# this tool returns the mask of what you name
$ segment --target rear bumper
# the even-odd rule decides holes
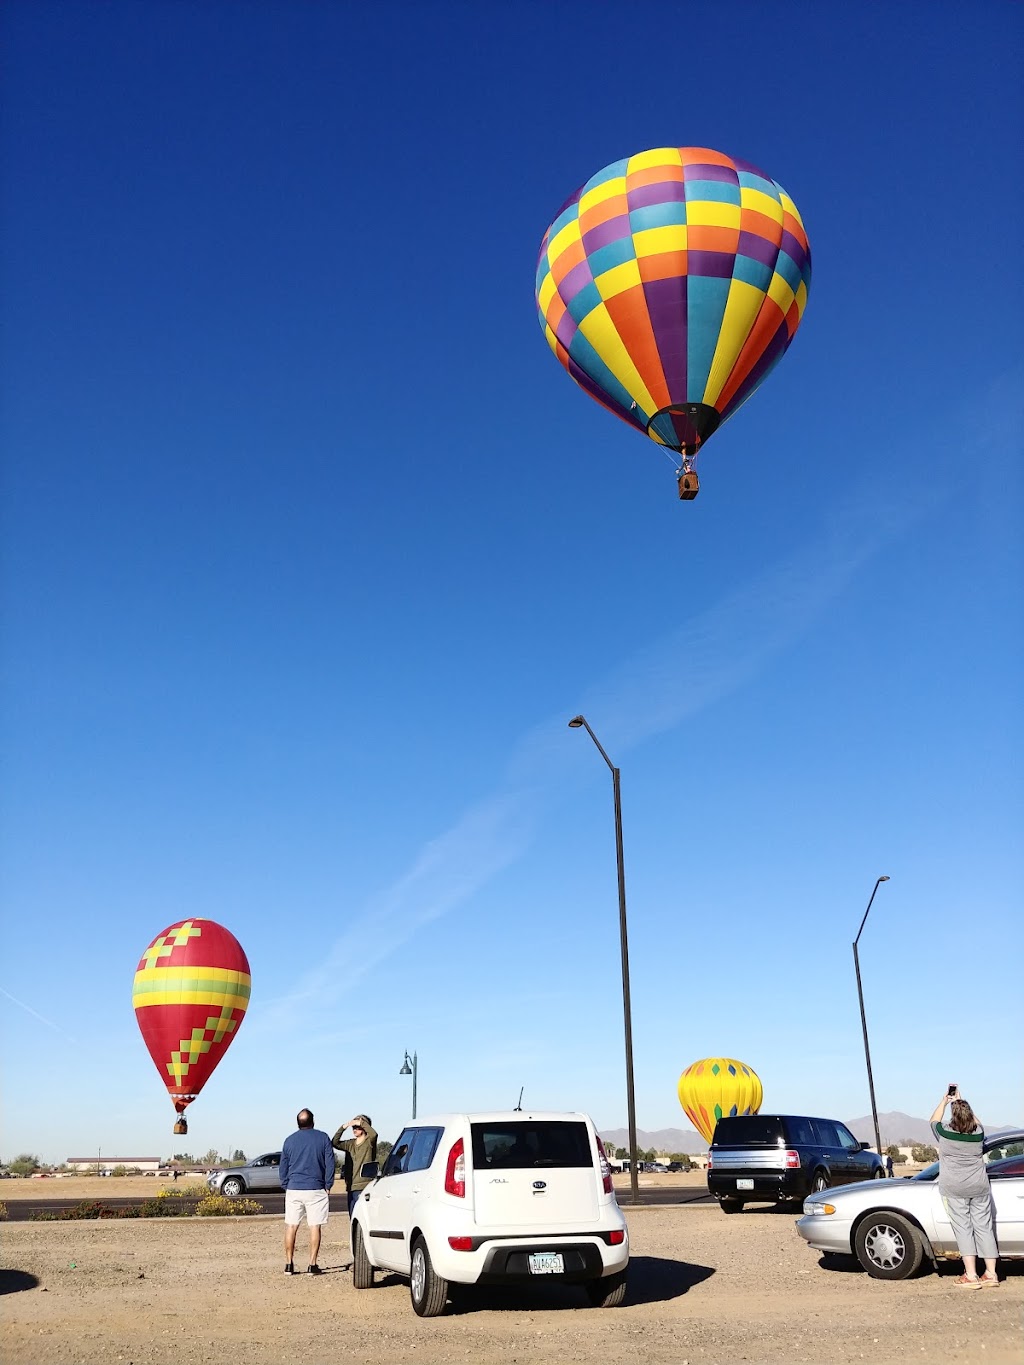
[[[800,1169],[771,1171],[732,1169],[728,1173],[712,1171],[708,1176],[708,1191],[717,1198],[730,1197],[753,1202],[803,1198],[810,1192],[808,1175]],[[739,1188],[737,1181],[752,1181],[752,1188]]]
[[[492,1284],[554,1281],[564,1283],[580,1283],[613,1274],[626,1268],[629,1258],[628,1236],[621,1244],[608,1245],[606,1231],[562,1236],[500,1237],[474,1238],[475,1247],[468,1251],[454,1251],[446,1239],[427,1240],[431,1260],[438,1274],[452,1282],[466,1284]],[[556,1253],[562,1256],[563,1270],[556,1273],[533,1273],[530,1268],[530,1256],[539,1253]]]

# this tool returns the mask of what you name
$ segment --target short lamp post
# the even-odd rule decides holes
[[[612,773],[618,888],[620,940],[626,1067],[628,1135],[629,1144],[631,1203],[639,1204],[637,1140],[636,1127],[628,947],[620,790],[620,770],[614,765],[583,715],[577,715],[568,722],[569,728],[585,728]]]
[[[415,1120],[417,1115],[417,1087],[418,1065],[417,1052],[413,1052],[411,1059],[407,1049],[404,1055],[404,1062],[399,1074],[412,1076],[412,1119]]]
[[[853,949],[867,1072],[872,1116],[878,1154],[882,1156],[881,1142],[872,1071],[858,951],[858,942],[864,927],[879,885],[891,879],[887,876],[880,876],[876,881],[858,932],[853,944]]]

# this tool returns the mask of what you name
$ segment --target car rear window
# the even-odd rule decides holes
[[[713,1135],[714,1145],[777,1145],[785,1142],[781,1121],[777,1116],[753,1116],[731,1116],[720,1119]]]
[[[503,1120],[492,1123],[471,1123],[473,1159],[475,1169],[499,1168],[510,1169],[589,1167],[593,1165],[589,1133],[586,1123],[576,1121],[562,1121]]]

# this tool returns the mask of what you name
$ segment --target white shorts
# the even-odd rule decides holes
[[[285,1223],[290,1226],[298,1226],[302,1221],[304,1215],[309,1226],[322,1226],[327,1223],[329,1214],[329,1196],[326,1190],[290,1190],[286,1191],[285,1204]]]

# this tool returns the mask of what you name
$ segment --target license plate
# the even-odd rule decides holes
[[[754,1182],[753,1179],[747,1179],[739,1178],[736,1182],[737,1189],[746,1190],[753,1190],[754,1186]]]
[[[561,1253],[537,1253],[529,1254],[529,1269],[532,1274],[548,1274],[563,1273],[564,1269],[563,1258]]]

